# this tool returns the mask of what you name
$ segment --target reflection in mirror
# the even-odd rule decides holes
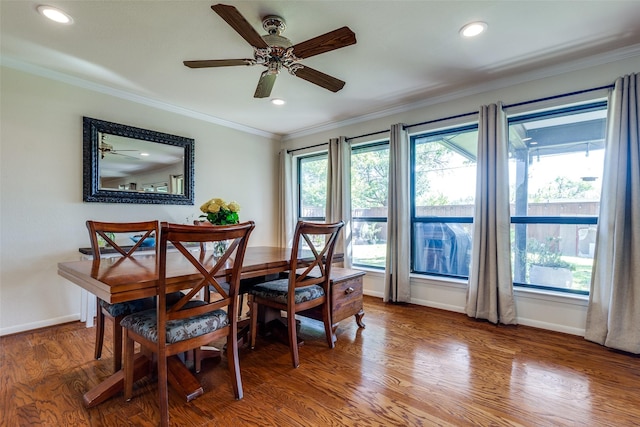
[[[90,202],[127,203],[179,204],[193,204],[194,184],[193,166],[194,162],[194,143],[192,139],[84,117],[83,122],[83,143],[84,171],[83,200]]]
[[[184,148],[161,144],[99,132],[99,166],[100,188],[104,190],[141,191],[184,195]]]

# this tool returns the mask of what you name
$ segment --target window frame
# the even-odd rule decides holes
[[[605,110],[609,109],[607,100],[594,100],[592,101],[563,107],[559,106],[535,112],[528,112],[520,113],[511,117],[507,117],[507,130],[512,125],[538,119],[565,116],[573,113]],[[510,215],[510,224],[523,224],[527,225],[532,224],[575,225],[598,225],[599,216],[542,216]],[[563,288],[545,285],[517,282],[514,276],[512,282],[514,288],[527,289],[533,289],[579,295],[589,295],[589,291],[575,289]],[[510,249],[513,257],[517,248],[513,247]],[[527,204],[529,203],[527,194]]]
[[[353,160],[353,155],[359,151],[374,151],[375,148],[380,147],[386,147],[389,151],[390,140],[388,139],[372,142],[367,142],[351,146],[351,156]],[[353,204],[352,206],[351,219],[352,223],[363,222],[384,223],[384,224],[388,223],[388,211],[386,217],[353,217]],[[383,270],[386,268],[383,267],[367,264],[358,263],[352,260],[352,264],[353,266],[369,268],[379,270]],[[351,190],[351,201],[353,201],[353,193]],[[385,263],[386,261],[386,254],[385,256]],[[354,228],[352,227],[352,233]]]
[[[325,215],[318,217],[310,217],[302,216],[302,178],[301,169],[303,161],[306,160],[318,157],[322,157],[326,158],[328,163],[328,151],[316,153],[300,156],[296,159],[297,167],[297,214],[298,220],[316,222],[326,222],[326,203],[325,206]],[[325,193],[326,195],[326,188]]]
[[[411,274],[415,274],[423,276],[431,276],[455,279],[468,279],[468,276],[463,276],[443,273],[420,271],[415,269],[414,261],[415,257],[413,252],[414,250],[416,237],[414,224],[419,223],[440,223],[473,224],[473,216],[469,217],[465,216],[452,216],[448,217],[434,216],[417,216],[416,191],[415,179],[416,163],[416,140],[420,138],[437,136],[469,131],[478,131],[480,125],[476,122],[430,130],[410,135],[410,206],[411,211],[410,220],[410,270]]]

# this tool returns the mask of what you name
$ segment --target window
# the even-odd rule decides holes
[[[453,277],[468,277],[471,257],[472,229],[475,196],[477,137],[478,137],[477,124],[415,135],[411,137],[411,157],[412,233],[411,268],[413,272]]]
[[[604,142],[606,119],[606,101],[532,113],[509,118],[509,167],[513,280],[517,286],[529,287],[585,294],[589,292],[604,159]]]
[[[299,193],[298,202],[298,216],[299,220],[325,222],[326,212],[327,180],[328,158],[328,154],[322,154],[298,158],[298,189]]]
[[[384,268],[386,260],[387,210],[389,152],[389,145],[388,141],[352,147],[351,164],[352,242],[352,256],[354,265]]]

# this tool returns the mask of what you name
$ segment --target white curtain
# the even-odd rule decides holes
[[[604,171],[589,304],[587,316],[585,339],[613,348],[634,353],[640,353],[640,141],[639,90],[640,75],[634,74],[617,79],[609,101]]]
[[[280,247],[285,247],[290,248],[293,244],[293,237],[296,224],[295,199],[293,172],[293,156],[284,149],[279,152],[279,196],[280,200],[278,213],[279,223],[278,243]]]
[[[388,302],[410,302],[410,284],[409,280],[410,258],[410,215],[409,176],[410,172],[409,149],[409,138],[403,124],[394,124],[391,128],[389,151],[389,165],[387,241],[387,247],[385,277],[385,285],[383,301]]]
[[[327,187],[326,210],[326,222],[336,222],[343,220],[345,224],[336,244],[336,252],[344,253],[344,268],[352,268],[351,237],[351,195],[350,188],[351,152],[350,145],[344,137],[330,139],[328,153]]]
[[[517,324],[514,304],[510,254],[510,222],[509,199],[508,158],[508,131],[506,117],[500,104],[492,104],[480,108],[477,159],[477,174],[471,268],[467,293],[466,312],[468,316],[488,320],[493,323]]]

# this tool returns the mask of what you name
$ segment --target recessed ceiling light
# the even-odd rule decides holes
[[[484,32],[487,28],[487,24],[483,22],[473,22],[468,24],[461,28],[460,33],[464,37],[474,37]]]
[[[280,106],[285,104],[285,101],[281,99],[275,98],[271,100],[271,102],[272,104]]]
[[[67,14],[59,9],[50,6],[44,5],[38,5],[37,10],[40,14],[53,21],[63,24],[69,24],[73,23],[73,19]]]

